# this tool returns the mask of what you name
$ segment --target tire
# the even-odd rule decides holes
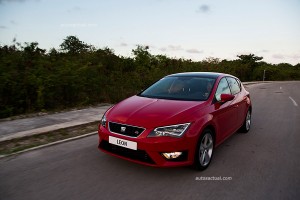
[[[251,112],[250,108],[247,112],[244,122],[241,128],[240,127],[240,132],[244,133],[248,133],[251,127],[252,122],[251,119]]]
[[[205,129],[202,133],[197,146],[195,153],[194,164],[194,168],[201,171],[205,170],[209,165],[211,162],[213,156],[214,146],[214,141],[213,132],[209,129]]]

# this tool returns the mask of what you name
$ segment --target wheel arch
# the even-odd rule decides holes
[[[203,125],[200,131],[199,132],[197,139],[197,143],[198,143],[201,137],[204,132],[204,130],[208,129],[211,130],[213,136],[214,144],[214,148],[216,145],[217,133],[216,128],[213,124],[209,123],[208,123],[204,125]]]
[[[205,129],[208,129],[212,131],[212,134],[214,142],[214,147],[216,144],[216,131],[215,127],[211,124],[208,124],[203,128],[202,133],[201,133],[199,138],[200,138],[202,134]]]
[[[250,110],[250,111],[252,115],[252,105],[250,103],[248,110]]]

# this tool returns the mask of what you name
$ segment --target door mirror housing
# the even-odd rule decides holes
[[[236,97],[235,96],[230,94],[221,94],[220,98],[221,98],[220,102],[224,103],[232,100]]]

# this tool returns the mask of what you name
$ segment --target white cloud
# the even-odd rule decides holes
[[[72,7],[72,8],[67,10],[68,13],[74,12],[78,12],[82,10],[79,6],[76,6]]]
[[[286,57],[282,54],[273,54],[272,57],[276,59],[284,59]]]
[[[129,46],[128,45],[127,43],[122,42],[120,45],[120,46],[125,47]]]
[[[210,6],[209,6],[206,4],[202,4],[201,7],[200,5],[196,11],[198,13],[208,13],[210,10]]]
[[[163,47],[159,49],[160,51],[165,52],[167,51],[167,48]]]
[[[179,45],[169,45],[168,48],[168,50],[173,51],[179,51],[184,49]]]
[[[203,53],[203,51],[199,51],[198,49],[187,49],[186,52],[189,53],[193,53],[198,54]]]

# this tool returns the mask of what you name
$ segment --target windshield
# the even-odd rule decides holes
[[[139,94],[139,96],[151,98],[165,99],[176,100],[199,101],[203,101],[207,100],[210,94],[215,81],[215,78],[197,77],[175,77],[166,77],[160,80]]]

